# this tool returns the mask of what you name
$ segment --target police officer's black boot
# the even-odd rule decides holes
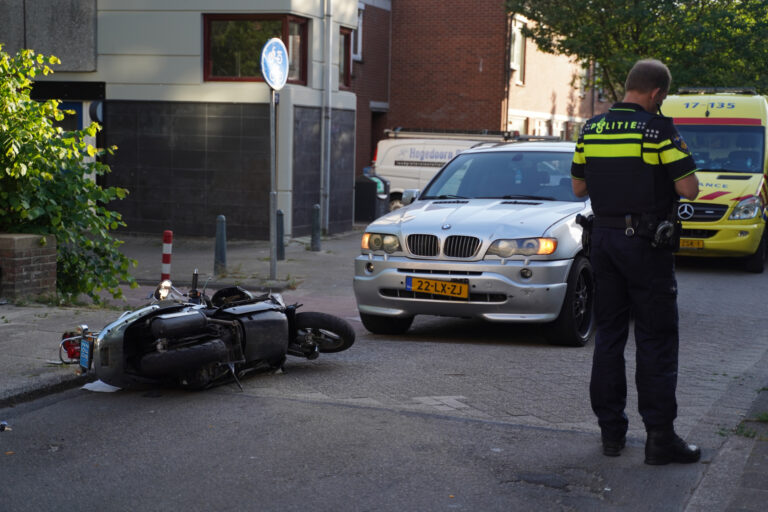
[[[602,439],[603,453],[605,456],[616,457],[620,455],[626,444],[626,436],[619,439],[610,439],[603,437]]]
[[[647,439],[645,447],[645,463],[651,465],[665,465],[673,462],[678,463],[692,463],[696,462],[700,459],[701,453],[700,449],[695,445],[687,443],[675,433],[673,428],[664,428],[662,429],[649,429],[647,433]]]

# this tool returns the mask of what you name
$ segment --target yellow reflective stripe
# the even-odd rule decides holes
[[[644,142],[643,145],[644,148],[653,149],[659,149],[666,145],[668,145],[668,141],[662,141],[664,142],[656,143]]]
[[[659,160],[659,156],[658,153],[649,153],[643,152],[643,159],[644,163],[651,165],[658,165],[660,164]]]
[[[664,164],[669,164],[680,160],[687,157],[689,155],[673,146],[669,149],[660,152],[659,155],[660,161]]]
[[[684,175],[677,178],[672,181],[678,181],[690,175],[695,173],[699,169],[695,169],[685,174]]]
[[[586,164],[586,160],[585,156],[583,152],[575,151],[573,159],[573,163],[580,164]]]
[[[585,157],[592,158],[592,157],[601,158],[634,157],[639,157],[641,154],[641,145],[634,143],[628,143],[626,144],[590,144],[585,146],[584,153]]]
[[[595,140],[600,139],[604,140],[627,139],[642,139],[642,133],[621,133],[619,134],[585,134],[584,137],[585,140]]]

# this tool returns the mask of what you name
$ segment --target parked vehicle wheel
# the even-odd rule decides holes
[[[181,347],[160,352],[152,352],[142,357],[139,366],[142,374],[155,378],[178,375],[196,370],[205,365],[226,359],[228,351],[224,342],[218,338],[199,344]]]
[[[766,257],[768,249],[768,229],[764,228],[760,243],[755,253],[744,259],[744,269],[749,272],[756,273],[762,273],[764,270]]]
[[[577,256],[573,263],[569,274],[565,299],[558,318],[550,326],[547,335],[548,340],[551,344],[577,347],[584,346],[589,340],[594,330],[594,280],[590,262],[585,257]]]
[[[409,329],[413,321],[414,317],[391,317],[369,314],[360,312],[361,321],[366,329],[372,333],[377,334],[403,334]]]
[[[302,343],[308,336],[317,345],[319,352],[324,353],[340,352],[351,347],[355,340],[355,332],[351,325],[343,319],[329,314],[317,312],[302,312],[296,314],[297,343]]]

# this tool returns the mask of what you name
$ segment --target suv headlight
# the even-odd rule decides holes
[[[741,201],[735,206],[733,211],[729,217],[729,220],[742,220],[755,218],[760,215],[763,205],[761,198],[757,196],[751,196]]]
[[[362,238],[361,246],[362,250],[374,251],[378,251],[382,250],[389,254],[402,250],[397,235],[374,233],[365,232]]]
[[[503,258],[507,258],[517,255],[525,256],[536,255],[548,255],[553,253],[557,247],[557,240],[553,238],[528,238],[524,239],[500,239],[493,242],[486,253],[489,255],[495,255]]]

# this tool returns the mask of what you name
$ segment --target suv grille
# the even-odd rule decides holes
[[[438,239],[435,235],[417,234],[409,235],[407,240],[408,244],[408,248],[411,253],[420,256],[436,256],[438,253]]]
[[[709,203],[681,203],[684,205],[688,204],[694,208],[693,215],[690,219],[680,219],[682,220],[692,222],[709,222],[716,221],[722,218],[725,214],[729,206]]]
[[[460,258],[469,258],[475,255],[480,246],[480,239],[475,237],[456,235],[452,235],[445,240],[443,250],[443,255],[447,257]],[[407,237],[408,250],[414,255],[432,257],[440,255],[440,243],[439,239],[436,235],[424,234],[412,234]]]
[[[475,237],[453,235],[448,237],[445,243],[443,251],[445,255],[449,257],[466,258],[472,257],[476,252],[480,245],[480,240]]]

